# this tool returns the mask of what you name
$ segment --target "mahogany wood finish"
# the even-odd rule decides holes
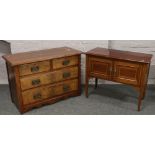
[[[112,49],[98,48],[93,49],[93,50],[86,52],[86,80],[85,93],[87,98],[88,96],[88,89],[89,79],[91,78],[95,78],[95,88],[97,88],[98,78],[101,79],[117,82],[133,86],[134,87],[139,91],[138,106],[138,111],[140,111],[141,107],[142,100],[144,99],[145,95],[148,78],[149,71],[152,55],[150,54],[139,53],[133,52],[116,50]]]
[[[26,52],[16,54],[6,55],[2,57],[6,60],[7,71],[8,73],[8,79],[9,83],[12,102],[16,105],[20,112],[23,113],[33,108],[41,106],[45,104],[51,104],[63,99],[73,96],[77,96],[81,94],[81,53],[83,52],[71,48],[65,47],[57,48],[45,50],[38,51]]]

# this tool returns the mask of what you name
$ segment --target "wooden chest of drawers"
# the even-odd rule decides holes
[[[141,105],[141,100],[144,99],[147,84],[150,65],[151,60],[152,56],[151,54],[138,53],[134,52],[123,51],[108,49],[101,48],[97,48],[85,53],[87,54],[86,55],[86,95],[88,98],[88,87],[89,79],[91,78],[95,78],[95,87],[97,87],[98,78],[102,79],[121,83],[133,86],[134,87],[139,91],[138,106],[138,111],[140,111]]]
[[[81,86],[81,61],[80,63],[81,56],[81,52],[77,50],[66,47],[57,48],[45,50],[29,52],[15,54],[11,55],[6,55],[2,57],[6,60],[6,64],[8,73],[8,79],[10,88],[12,103],[13,101],[21,113],[23,113],[35,107],[38,107],[45,104],[50,104],[62,99],[72,96],[80,95],[81,91],[80,84]]]

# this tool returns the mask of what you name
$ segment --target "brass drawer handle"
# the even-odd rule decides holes
[[[71,73],[69,72],[64,72],[63,74],[63,78],[67,78],[71,76]]]
[[[42,97],[41,93],[37,93],[33,95],[33,99],[38,100],[36,99],[41,99]]]
[[[64,85],[63,87],[63,91],[66,92],[70,90],[70,86],[68,85]]]
[[[70,60],[64,60],[62,64],[65,66],[69,64],[70,62]]]
[[[38,72],[39,70],[39,66],[32,66],[31,68],[31,72]]]
[[[32,80],[32,85],[37,85],[41,83],[40,79],[36,79]]]

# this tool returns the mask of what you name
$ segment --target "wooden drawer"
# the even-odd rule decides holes
[[[78,56],[74,56],[70,57],[67,57],[56,59],[53,60],[53,69],[57,69],[69,66],[76,65],[78,64]]]
[[[22,92],[23,100],[23,104],[25,105],[34,103],[51,97],[61,95],[69,92],[74,91],[78,89],[78,80],[76,79],[72,80],[70,80],[59,84],[48,86],[47,86],[36,88]]]
[[[32,88],[39,86],[48,84],[61,81],[66,80],[71,78],[75,78],[78,77],[78,67],[71,67],[73,68],[68,68],[52,72],[42,74],[41,72],[41,74],[33,75],[26,77],[21,78],[20,81],[21,85],[21,89],[24,90]]]
[[[52,96],[52,88],[50,89],[45,88],[47,87],[38,87],[40,88],[36,88],[22,92],[23,102],[24,106],[25,105],[37,102],[38,101],[40,101],[49,97],[49,93],[50,91],[50,96]]]
[[[63,84],[58,85],[53,88],[53,90],[54,96],[63,95],[61,94],[68,93],[69,92],[78,90],[78,79],[73,79],[75,80],[71,80],[69,81],[63,82]]]
[[[44,72],[45,71],[49,71],[50,69],[50,61],[41,61],[43,62],[39,62],[28,64],[24,64],[19,66],[19,72],[20,76],[28,75],[36,73]]]

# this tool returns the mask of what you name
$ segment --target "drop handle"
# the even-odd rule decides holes
[[[69,72],[64,72],[63,74],[63,78],[67,78],[71,76],[71,73]]]
[[[40,79],[34,79],[33,81],[32,79],[32,83],[33,87],[35,85],[37,85],[41,83]]]
[[[41,93],[37,93],[33,95],[33,99],[38,100],[36,99],[41,99],[42,97]]]
[[[70,90],[70,86],[68,85],[63,85],[63,91],[66,92]]]
[[[65,60],[61,63],[65,66],[68,65],[70,62],[70,60]]]
[[[31,72],[38,72],[39,70],[39,66],[32,66],[31,68]]]

